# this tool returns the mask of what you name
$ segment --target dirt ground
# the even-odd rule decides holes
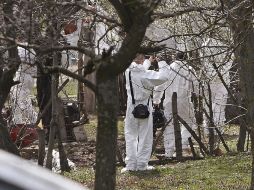
[[[75,142],[63,143],[68,159],[73,162],[76,166],[77,168],[88,167],[93,167],[95,166],[96,148],[96,141],[92,139],[85,142]],[[21,156],[26,159],[31,160],[37,160],[38,158],[38,142],[34,142],[34,143],[27,147],[24,147],[21,151]],[[118,142],[118,146],[120,151],[122,155],[123,158],[124,156],[125,148],[124,139],[119,139]],[[54,149],[57,150],[57,149],[58,148]]]
[[[96,120],[92,120],[88,125],[84,126],[88,137],[88,142],[75,142],[63,143],[68,159],[75,163],[77,168],[81,168],[86,167],[90,168],[95,166],[96,143]],[[28,147],[22,148],[21,153],[22,157],[29,159],[37,160],[38,158],[37,151],[38,153],[38,142],[34,142],[33,144]],[[120,151],[122,162],[125,156],[125,144],[123,132],[123,127],[120,121],[118,128],[119,128],[118,145],[118,154]],[[152,158],[155,164],[162,164],[164,163],[159,156],[154,156],[157,154],[164,154],[163,140],[163,136],[156,147],[155,154]],[[224,134],[225,139],[229,145],[231,150],[233,149],[231,141],[236,139],[237,137],[235,129],[229,129],[231,130],[226,130],[227,134]],[[117,158],[118,162],[118,166],[122,164],[119,159],[119,153]],[[192,153],[188,156],[192,157]],[[197,147],[196,151],[199,148]],[[222,151],[225,152],[225,150]]]

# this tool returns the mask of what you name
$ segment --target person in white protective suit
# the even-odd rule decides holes
[[[225,110],[228,96],[228,92],[223,84],[216,71],[212,64],[215,63],[218,68],[220,73],[221,73],[224,80],[229,87],[230,81],[229,71],[232,65],[232,60],[229,55],[225,51],[226,47],[223,49],[224,44],[217,40],[210,38],[204,42],[203,47],[204,47],[201,53],[203,67],[203,71],[205,76],[205,91],[207,100],[209,96],[208,91],[207,83],[209,83],[211,90],[211,95],[213,115],[213,119],[215,126],[219,127],[219,128],[222,133],[223,129],[219,126],[223,126],[225,121]],[[206,109],[209,114],[209,110],[207,107]],[[207,130],[204,131],[207,132]],[[208,118],[207,121],[208,123]]]
[[[20,81],[19,85],[12,86],[10,96],[12,112],[13,116],[13,124],[34,124],[36,121],[37,117],[37,113],[34,109],[32,105],[32,101],[30,97],[32,89],[34,84],[34,80],[32,76],[36,74],[36,70],[34,64],[35,55],[34,51],[25,49],[20,47],[18,47],[18,53],[20,57],[21,61],[21,63],[14,79],[14,81]]]
[[[145,170],[150,170],[154,167],[147,165],[151,155],[153,139],[153,125],[152,106],[152,102],[150,97],[153,89],[156,85],[160,85],[168,80],[166,77],[160,75],[159,72],[148,70],[149,67],[154,58],[150,56],[149,60],[144,61],[144,57],[142,54],[138,54],[135,60],[131,64],[125,73],[126,78],[127,102],[127,107],[124,130],[125,134],[126,148],[126,156],[125,161],[127,166],[121,170],[121,173],[128,171]],[[135,118],[132,112],[134,109],[134,107],[139,104],[147,105],[150,113],[148,118],[142,119]],[[129,74],[131,71],[131,78],[135,103],[134,105],[132,101],[130,84],[129,79]]]
[[[183,118],[186,122],[192,129],[196,129],[194,110],[191,100],[191,96],[192,92],[195,92],[198,85],[195,75],[194,69],[186,64],[186,61],[184,61],[184,53],[178,53],[176,57],[176,61],[175,61],[169,65],[164,61],[159,61],[159,69],[163,75],[169,76],[169,80],[165,83],[159,86],[155,87],[153,97],[153,101],[155,106],[159,105],[165,90],[165,98],[163,102],[164,114],[167,120],[170,120],[172,116],[172,98],[173,92],[177,92],[177,102],[178,112],[179,116]],[[170,122],[166,127],[164,133],[164,139],[165,157],[172,157],[175,151],[175,139],[173,122]],[[185,127],[181,125],[182,145],[183,150],[188,148],[188,138],[192,136]]]

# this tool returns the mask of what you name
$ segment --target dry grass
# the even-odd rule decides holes
[[[247,189],[250,182],[251,164],[250,156],[245,154],[241,154],[234,156],[225,156],[196,161],[190,161],[183,163],[174,163],[162,166],[157,166],[155,171],[147,172],[135,172],[124,174],[120,174],[120,168],[117,169],[117,189],[126,190],[147,190],[149,189],[154,190],[160,189],[167,190],[180,189],[184,190],[186,189],[195,190],[199,189],[204,190],[212,190],[223,189],[227,190],[231,189],[240,190]],[[78,171],[66,174],[66,176],[87,185],[91,188],[93,187],[94,171],[89,168],[83,168]]]
[[[180,163],[174,161],[166,165],[156,166],[156,170],[148,172],[135,172],[123,174],[120,173],[121,167],[117,168],[117,185],[116,189],[121,190],[155,190],[159,189],[166,190],[183,190],[187,189],[191,190],[195,190],[199,189],[204,190],[215,190],[219,189],[226,190],[240,190],[247,189],[250,183],[251,167],[251,156],[245,153],[246,154],[225,154],[220,157],[208,157],[204,160],[192,161],[188,161]],[[93,189],[94,173],[93,168],[80,168],[79,170],[71,173],[65,174],[68,177],[84,184]],[[225,130],[227,134],[225,138],[230,148],[234,151],[236,145],[238,126],[228,126]],[[90,138],[95,138],[96,128],[96,120],[92,120],[89,124],[85,126]],[[123,121],[121,120],[118,125],[120,138],[123,138]]]

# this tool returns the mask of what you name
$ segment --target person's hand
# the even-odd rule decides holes
[[[150,56],[149,60],[152,64],[155,60],[155,57],[154,56]]]
[[[159,104],[153,104],[154,109],[159,109]]]

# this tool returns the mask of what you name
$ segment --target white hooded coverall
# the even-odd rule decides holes
[[[152,149],[153,137],[153,128],[152,105],[150,97],[154,86],[162,84],[164,82],[166,82],[167,78],[160,75],[159,72],[147,70],[150,65],[150,61],[146,60],[143,65],[141,64],[131,63],[130,67],[126,70],[125,74],[126,78],[127,102],[127,108],[125,122],[125,127],[126,155],[125,161],[127,170],[144,170],[147,168],[149,159],[150,159]],[[140,119],[134,118],[132,112],[135,106],[139,104],[147,105],[149,98],[149,110],[150,114],[148,118],[144,119]],[[132,100],[130,88],[129,77],[129,73],[131,70],[131,77],[135,101],[135,105],[132,104]]]
[[[177,92],[177,104],[178,112],[179,116],[183,118],[189,126],[195,129],[195,121],[194,110],[193,106],[191,102],[191,94],[197,87],[197,81],[195,76],[195,72],[192,67],[188,66],[185,61],[176,61],[170,64],[170,66],[164,61],[158,62],[159,68],[162,74],[169,76],[169,80],[165,83],[159,86],[155,87],[154,92],[153,100],[154,104],[159,104],[163,95],[165,89],[165,98],[163,103],[164,111],[164,115],[168,121],[172,116],[172,98],[173,92]],[[164,141],[165,155],[168,157],[172,157],[175,150],[175,139],[173,122],[170,122],[165,129],[164,134]],[[182,140],[182,147],[187,149],[188,145],[188,139],[191,135],[186,128],[182,126],[181,130]]]
[[[203,58],[202,60],[204,69],[203,70],[206,78],[210,85],[211,91],[212,107],[213,113],[213,117],[215,126],[219,126],[223,125],[226,119],[225,118],[225,111],[228,95],[228,93],[212,64],[215,63],[219,70],[222,75],[223,78],[227,85],[231,84],[230,83],[230,80],[229,71],[232,65],[232,59],[230,59],[225,51],[225,48],[223,48],[224,44],[217,40],[210,38],[204,42],[203,47],[204,45],[203,52],[202,51],[201,54]],[[207,85],[205,85],[207,97],[208,99],[208,94]],[[205,109],[208,110],[208,108]]]
[[[18,47],[18,51],[21,61],[21,63],[14,79],[16,81],[20,81],[19,85],[12,86],[10,95],[13,118],[13,123],[16,124],[34,124],[36,121],[37,117],[37,113],[34,109],[32,105],[32,102],[30,97],[32,89],[34,84],[34,80],[31,76],[36,74],[36,70],[34,64],[34,60],[35,58],[34,53],[24,49],[25,48]]]

